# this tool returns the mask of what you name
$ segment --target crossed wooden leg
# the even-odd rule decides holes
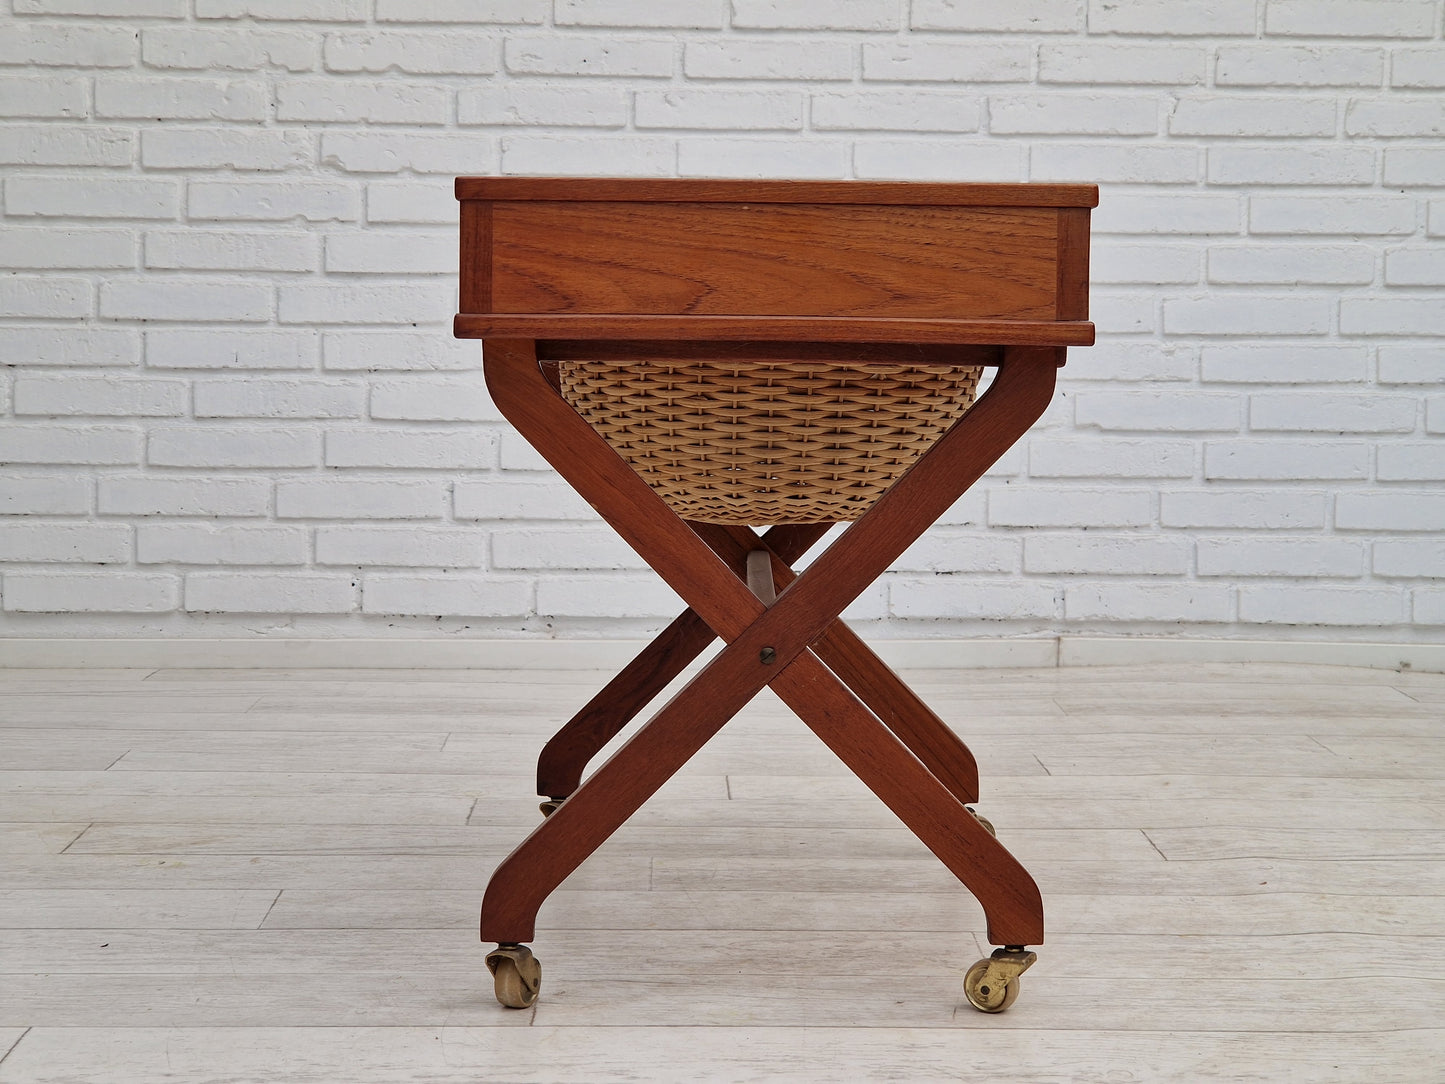
[[[716,552],[671,510],[554,390],[539,368],[533,341],[495,340],[486,343],[486,377],[496,403],[511,422],[728,644],[718,656],[591,776],[496,869],[483,899],[481,938],[513,945],[532,940],[537,910],[547,895],[765,685],[769,685],[965,884],[983,905],[992,944],[1023,946],[1043,940],[1042,906],[1036,886],[1022,866],[964,809],[958,798],[813,652],[843,610],[1034,422],[1050,400],[1061,351],[1050,348],[1009,348],[992,387],[876,504],[767,607]]]

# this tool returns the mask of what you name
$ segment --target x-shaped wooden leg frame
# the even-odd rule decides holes
[[[997,377],[983,397],[813,564],[798,577],[752,534],[708,531],[708,541],[683,521],[561,397],[542,372],[532,340],[487,340],[484,368],[491,394],[505,417],[671,586],[727,646],[601,766],[495,870],[483,900],[480,935],[485,942],[522,943],[533,940],[537,912],[545,898],[766,684],[778,695],[977,897],[985,912],[990,943],[1012,946],[1036,944],[1043,940],[1042,902],[1031,876],[961,804],[973,786],[947,785],[820,659],[818,649],[845,659],[836,617],[1021,436],[1049,404],[1063,351],[1055,348],[1005,347]],[[730,566],[744,548],[768,552],[774,579],[786,585],[768,606]],[[876,690],[864,689],[866,700],[877,701]]]

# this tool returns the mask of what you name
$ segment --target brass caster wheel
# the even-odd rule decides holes
[[[486,956],[486,966],[495,978],[495,997],[503,1005],[510,1008],[527,1008],[534,1004],[540,991],[541,975],[540,963],[526,946],[514,944],[503,944]]]
[[[1021,947],[997,949],[990,957],[977,962],[967,970],[964,980],[965,997],[975,1009],[988,1013],[1004,1012],[1017,999],[1020,987],[1020,975],[1037,960],[1036,954]]]
[[[550,817],[562,804],[566,798],[550,798],[540,803],[539,808],[544,817]]]
[[[978,823],[992,836],[997,837],[997,833],[995,828],[991,821],[981,815],[973,807],[965,807]]]

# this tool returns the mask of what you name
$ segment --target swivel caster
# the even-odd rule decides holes
[[[996,838],[997,834],[996,830],[991,821],[981,815],[972,806],[965,806],[966,809],[974,818],[988,833]]]
[[[545,818],[551,816],[562,804],[567,799],[563,798],[550,798],[540,803],[539,808]]]
[[[965,997],[976,1010],[989,1013],[1002,1012],[1014,1003],[1019,993],[1020,975],[1037,960],[1036,954],[1020,946],[1012,946],[995,950],[990,957],[977,962],[967,970],[964,980]]]
[[[497,949],[486,955],[486,966],[495,978],[495,997],[503,1005],[510,1008],[527,1008],[534,1004],[540,991],[541,973],[540,963],[526,946],[517,944],[500,944]]]

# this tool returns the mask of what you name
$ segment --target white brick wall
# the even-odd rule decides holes
[[[484,390],[476,345],[450,339],[456,275],[454,174],[521,173],[1100,182],[1092,271],[1099,346],[1073,352],[1057,399],[1034,432],[849,612],[903,637],[1063,632],[1429,641],[1445,621],[1445,104],[1445,11],[1437,0],[395,0],[11,0],[0,13],[0,635],[595,635],[659,625],[678,602],[506,426]]]

